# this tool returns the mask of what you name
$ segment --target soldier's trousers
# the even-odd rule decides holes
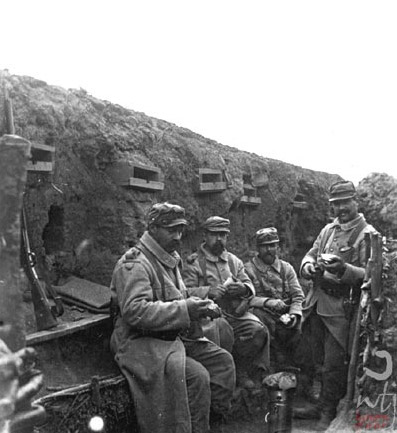
[[[239,317],[228,315],[227,320],[233,329],[234,335],[233,356],[235,360],[237,370],[241,369],[252,370],[268,370],[270,366],[270,339],[267,327],[252,313],[246,312],[243,316]]]
[[[249,370],[267,370],[270,365],[270,339],[267,327],[252,313],[247,312],[241,317],[236,317],[229,315],[224,318],[213,320],[203,327],[204,335],[210,340],[232,353],[238,370],[242,369]]]
[[[190,412],[191,412],[192,433],[201,432],[206,431],[204,426],[208,425],[209,405],[214,412],[221,414],[225,413],[229,410],[235,386],[235,368],[233,359],[230,353],[210,341],[184,341],[184,345],[186,350],[186,364],[185,369]]]
[[[326,317],[320,316],[313,310],[305,321],[303,327],[304,340],[309,342],[314,362],[314,364],[321,364],[321,384],[320,405],[326,410],[335,411],[339,401],[346,395],[348,366],[346,351],[337,341],[329,330],[326,324]]]

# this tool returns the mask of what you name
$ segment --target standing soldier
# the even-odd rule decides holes
[[[188,297],[179,270],[180,258],[176,250],[180,242],[183,229],[187,223],[184,208],[168,203],[157,203],[149,211],[148,230],[142,236],[137,245],[124,254],[116,265],[111,282],[112,302],[118,309],[110,345],[115,353],[115,359],[128,381],[135,404],[140,433],[189,433],[208,433],[210,406],[215,413],[226,414],[229,408],[235,385],[235,367],[231,354],[203,337],[199,320],[208,314],[211,301]]]
[[[269,329],[271,337],[271,354],[272,366],[279,370],[294,365],[294,354],[300,339],[300,325],[302,313],[302,303],[304,299],[304,294],[297,277],[296,273],[291,264],[279,258],[279,236],[276,228],[270,227],[256,231],[255,237],[258,254],[245,264],[245,268],[254,285],[257,295],[251,299],[250,304],[253,313],[258,316]]]
[[[255,293],[252,283],[244,269],[243,262],[233,254],[226,250],[227,239],[230,232],[230,220],[217,216],[212,216],[203,223],[204,235],[204,241],[197,252],[189,257],[183,271],[184,280],[190,294],[204,298],[213,299],[221,308],[226,319],[234,334],[234,343],[232,351],[236,366],[237,384],[245,388],[255,388],[255,380],[261,380],[268,370],[269,366],[269,349],[268,332],[266,328],[257,317],[248,311],[249,301]]]
[[[348,359],[352,338],[351,331],[355,328],[351,325],[354,308],[358,303],[365,271],[366,249],[364,234],[375,230],[366,221],[363,215],[358,213],[355,187],[351,181],[342,181],[331,185],[329,200],[335,219],[324,227],[301,263],[301,276],[307,279],[313,279],[314,283],[308,294],[304,308],[303,332],[312,346],[312,353],[319,358],[322,365],[322,387],[318,403],[295,411],[295,416],[299,418],[319,418],[316,429],[324,432],[335,417],[338,403],[345,396],[347,384]]]

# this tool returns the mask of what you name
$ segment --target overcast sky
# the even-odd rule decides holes
[[[0,69],[8,69],[11,74],[26,75],[66,88],[82,88],[92,95],[176,124],[227,145],[308,168],[338,174],[357,183],[371,172],[385,172],[397,178],[397,163],[394,155],[397,139],[397,1],[361,1],[203,0],[114,0],[110,1],[92,0],[12,0],[2,3],[0,33]]]

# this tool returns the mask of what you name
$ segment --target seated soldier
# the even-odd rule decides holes
[[[119,306],[110,345],[115,353],[115,359],[128,381],[134,401],[140,433],[154,433],[185,432],[200,433],[209,431],[209,421],[210,407],[217,414],[227,414],[235,386],[235,368],[233,359],[230,353],[204,338],[199,322],[202,317],[207,317],[210,301],[188,296],[179,271],[180,258],[176,250],[180,243],[183,229],[187,223],[184,208],[167,203],[157,203],[149,211],[148,229],[139,240],[138,244],[121,257],[114,270],[111,284],[112,302]]]
[[[227,239],[230,232],[230,220],[218,216],[214,216],[207,219],[203,225],[204,233],[204,240],[197,253],[192,254],[188,259],[183,271],[184,281],[191,295],[213,299],[222,309],[226,322],[221,325],[220,331],[227,335],[224,324],[234,332],[234,343],[232,351],[236,366],[237,383],[240,387],[249,388],[256,387],[255,381],[261,380],[268,373],[269,361],[268,331],[261,321],[254,315],[248,312],[249,300],[255,293],[252,283],[244,269],[243,262],[233,254],[226,250]],[[206,334],[207,338],[211,338],[211,334]],[[226,344],[221,341],[221,346]]]
[[[304,294],[292,265],[278,257],[279,253],[279,240],[277,228],[271,227],[259,230],[255,235],[258,254],[251,261],[245,264],[245,270],[255,285],[256,295],[250,302],[251,310],[268,327],[271,337],[271,360],[273,368],[280,370],[288,366],[293,366],[294,354],[300,340],[300,322],[302,314],[302,303],[304,299]]]

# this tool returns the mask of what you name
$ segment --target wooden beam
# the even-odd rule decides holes
[[[50,330],[46,330],[40,331],[30,334],[26,336],[26,344],[30,346],[59,338],[103,323],[107,323],[105,322],[111,319],[109,314],[94,314],[96,315],[86,318],[84,318],[75,322],[67,322],[61,323],[56,327]]]

